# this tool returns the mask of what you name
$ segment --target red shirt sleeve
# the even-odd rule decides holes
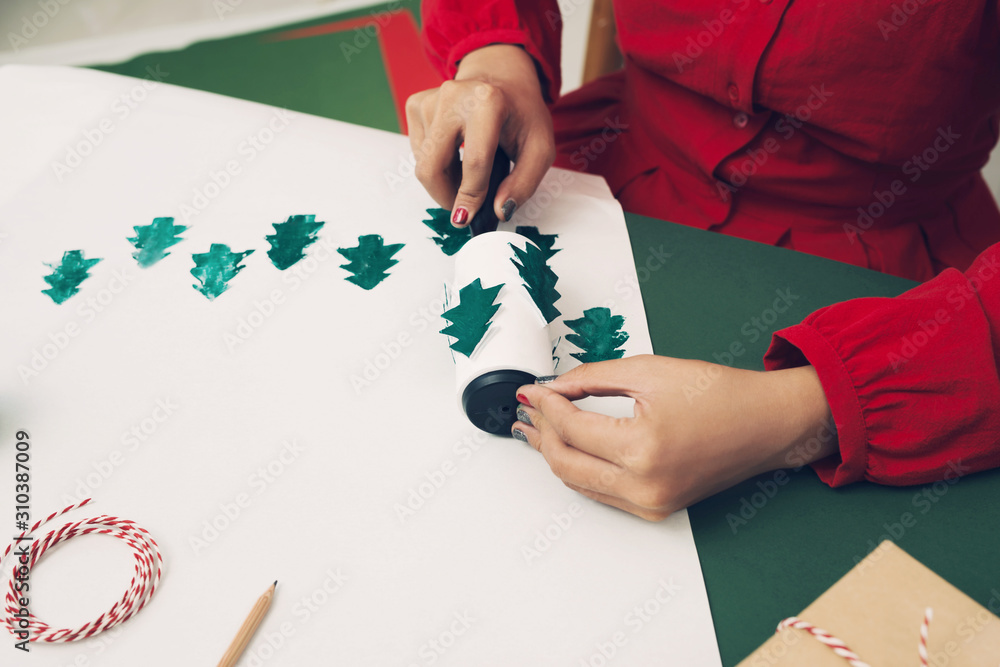
[[[840,453],[812,464],[822,480],[834,487],[862,479],[893,485],[919,484],[1000,466],[1000,243],[985,250],[965,273],[952,269],[896,298],[863,298],[832,305],[809,315],[801,324],[776,332],[764,360],[767,370],[811,364],[817,371],[837,425]]]
[[[533,58],[538,68],[543,92],[550,103],[558,98],[561,82],[560,59],[562,19],[556,0],[423,0],[421,10],[425,48],[433,64],[448,79],[454,78],[460,60],[471,51],[492,44],[509,44],[522,46]]]

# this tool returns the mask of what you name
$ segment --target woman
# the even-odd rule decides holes
[[[1000,260],[1000,214],[979,172],[997,138],[1000,115],[1000,24],[996,1],[802,6],[785,0],[736,0],[694,10],[677,3],[619,2],[615,14],[626,68],[559,99],[559,8],[554,2],[426,0],[423,5],[425,35],[432,58],[453,81],[411,97],[406,108],[419,179],[458,225],[466,225],[481,205],[492,205],[504,220],[531,196],[550,163],[602,174],[628,210],[820,255],[928,282],[897,299],[862,299],[832,306],[775,335],[762,374],[693,361],[644,357],[579,367],[551,383],[522,388],[522,422],[514,431],[541,451],[563,481],[589,496],[654,520],[761,471],[812,462],[824,481],[837,485],[864,478],[890,484],[913,484],[941,478],[960,460],[964,472],[1000,465],[1000,280],[993,280]],[[635,419],[615,420],[578,410],[569,402],[587,394],[625,394],[637,399]],[[517,162],[492,203],[483,201],[493,153],[499,143]],[[705,371],[717,377],[709,391],[689,404],[680,389]],[[837,437],[817,438],[832,418]],[[464,139],[464,162],[458,162],[457,147]]]

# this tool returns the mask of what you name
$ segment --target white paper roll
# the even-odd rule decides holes
[[[554,369],[551,342],[547,324],[525,288],[517,268],[513,263],[514,253],[511,244],[523,250],[531,241],[522,235],[510,232],[493,231],[475,236],[456,254],[455,281],[450,299],[449,308],[458,302],[458,290],[479,278],[484,289],[504,284],[495,302],[500,304],[484,337],[469,357],[455,351],[458,401],[461,407],[463,393],[472,381],[488,372],[500,370],[517,370],[537,376],[553,375]]]

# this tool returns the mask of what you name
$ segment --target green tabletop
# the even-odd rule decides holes
[[[823,485],[809,468],[750,480],[689,509],[724,664],[732,666],[766,640],[780,619],[799,612],[885,539],[890,539],[980,603],[1000,603],[1000,534],[999,470],[967,476],[954,485],[893,488],[861,483],[835,490]],[[854,297],[898,294],[914,285],[908,281],[823,259],[625,213],[654,348],[658,354],[702,359],[759,370],[772,331],[796,323],[816,308]],[[107,71],[144,77],[147,66],[160,66],[168,82],[393,131],[400,130],[380,50],[371,46],[345,56],[343,44],[354,36],[338,32],[289,41],[269,41],[270,31],[200,43],[176,52],[146,54],[129,62],[99,67]],[[298,28],[358,16],[374,15],[378,8],[326,17],[294,26]],[[419,15],[417,1],[391,3]],[[655,259],[661,249],[670,256],[663,263]],[[900,518],[908,513],[915,518],[904,526]],[[783,313],[774,308],[776,298],[781,300]]]

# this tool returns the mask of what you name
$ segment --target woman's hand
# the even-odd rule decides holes
[[[445,82],[438,88],[414,94],[407,100],[406,111],[411,146],[416,160],[415,175],[439,205],[452,211],[452,224],[460,227],[468,224],[484,202],[496,147],[501,146],[515,163],[510,175],[500,184],[495,201],[490,202],[500,220],[509,220],[515,209],[532,195],[555,158],[554,137],[551,116],[546,106],[533,59],[520,47],[508,45],[491,45],[469,53],[461,62],[455,80]],[[464,161],[459,160],[458,148],[464,142]]]
[[[567,486],[591,498],[650,520],[662,520],[672,513],[757,474],[780,468],[799,466],[837,452],[836,438],[831,435],[831,413],[818,378],[812,366],[767,372],[742,370],[700,361],[645,355],[579,366],[547,384],[523,385],[518,394],[522,404],[514,431],[520,430]],[[570,402],[588,396],[624,395],[635,399],[634,418],[614,418],[579,409]]]

